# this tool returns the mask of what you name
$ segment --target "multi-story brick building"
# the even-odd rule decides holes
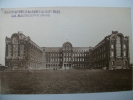
[[[45,67],[46,65],[45,69],[63,69],[78,68],[89,68],[88,64],[89,66],[88,59],[89,47],[73,47],[71,43],[69,42],[65,42],[62,47],[44,47],[43,49],[45,54],[45,58],[46,59],[45,61],[46,63]]]
[[[129,46],[129,37],[123,37],[125,36],[121,33],[116,32],[118,31],[112,31],[112,34],[107,36],[99,43],[92,49],[91,50],[92,64],[93,68],[101,68],[106,67],[108,69],[124,69],[129,68],[130,63]]]
[[[33,68],[35,69],[41,67],[41,66],[43,63],[44,62],[42,56],[43,52],[42,48],[41,48],[30,39],[30,37],[26,37],[22,32],[17,32],[19,33],[14,33],[11,37],[11,38],[6,37],[6,49],[5,54],[6,52],[5,57],[5,65],[8,66],[9,69],[13,69],[13,70],[17,69],[19,70],[24,69],[22,70],[26,69]]]
[[[116,31],[111,34],[112,35],[107,36],[99,43],[94,47],[73,47],[71,43],[70,42],[66,42],[61,46],[63,47],[40,47],[31,40],[30,37],[26,37],[22,32],[14,33],[11,37],[11,38],[6,37],[6,48],[5,61],[5,65],[10,69],[26,70],[29,69],[37,70],[42,69],[67,69],[76,68],[80,69],[93,68],[100,69],[105,67],[108,69],[124,69],[129,68],[129,64],[130,59],[129,52],[129,37],[124,37],[123,34],[119,33]]]

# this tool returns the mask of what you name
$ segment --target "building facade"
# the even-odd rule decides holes
[[[6,37],[6,44],[5,65],[8,66],[8,69],[17,70],[26,70],[31,69],[35,70],[48,69],[57,70],[62,69],[70,69],[74,68],[79,69],[92,69],[90,68],[99,69],[106,68],[111,70],[114,69],[125,69],[129,68],[130,61],[129,48],[129,37],[124,37],[122,33],[118,33],[117,31],[113,31],[111,35],[107,36],[99,43],[94,47],[73,47],[71,43],[70,42],[66,42],[61,46],[63,47],[40,47],[31,40],[29,36],[25,36],[22,32],[14,33],[11,37],[11,38]]]
[[[45,57],[46,60],[44,61],[46,62],[45,65],[46,63],[45,67],[46,65],[45,69],[64,69],[79,68],[89,68],[89,64],[88,59],[89,61],[88,57],[89,58],[88,52],[89,54],[89,47],[73,47],[71,43],[69,42],[65,42],[62,47],[45,47],[43,48]]]
[[[8,66],[9,69],[16,70],[26,70],[30,68],[31,69],[35,69],[42,66],[43,63],[44,65],[43,57],[42,59],[43,52],[42,48],[41,48],[30,39],[30,37],[26,37],[22,32],[17,32],[19,33],[14,33],[11,37],[11,38],[6,37],[6,45],[5,54],[6,52],[5,57],[5,65]]]
[[[118,33],[118,31],[112,31],[112,34],[108,36],[107,36],[99,43],[92,49],[90,50],[91,54],[92,61],[91,59],[91,61],[93,68],[101,68],[99,69],[106,67],[106,68],[111,70],[114,69],[125,69],[129,68],[130,63],[129,46],[129,37],[123,37],[125,36],[121,33]]]

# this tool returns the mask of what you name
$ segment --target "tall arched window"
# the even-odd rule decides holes
[[[18,37],[13,37],[12,41],[13,45],[13,56],[16,57],[18,56]]]
[[[121,57],[121,39],[118,35],[116,41],[116,55],[117,57]]]

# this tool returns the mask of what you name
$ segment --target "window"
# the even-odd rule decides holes
[[[74,54],[73,52],[73,56],[76,56]]]
[[[114,49],[114,45],[112,43],[111,45],[111,49]]]
[[[7,48],[6,52],[6,56],[9,56],[10,58],[12,50],[10,49],[12,49],[11,45],[7,45],[8,50]]]
[[[18,56],[18,44],[14,44],[13,47],[13,56],[16,57]]]
[[[116,55],[117,57],[121,57],[121,39],[118,35],[117,37],[116,44]]]
[[[8,50],[11,50],[11,45],[8,45]]]
[[[71,61],[71,58],[69,58],[69,61]]]
[[[71,59],[74,61],[74,58]]]
[[[69,48],[70,47],[66,46],[66,50],[69,50]]]
[[[123,48],[126,49],[126,45],[124,43]]]
[[[114,61],[112,61],[112,65],[114,65]]]
[[[124,65],[127,65],[127,61],[124,61]]]
[[[126,55],[126,51],[124,51],[124,56],[123,54],[124,58]]]
[[[68,61],[68,58],[66,58],[66,61]]]
[[[62,59],[65,61],[65,58]]]
[[[111,56],[113,57],[114,56],[114,52],[112,50],[111,52]]]

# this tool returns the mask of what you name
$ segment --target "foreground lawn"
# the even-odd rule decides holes
[[[4,71],[5,72],[0,72],[1,78],[1,93],[4,94],[50,94],[54,94],[61,93],[59,94],[66,93],[87,93],[102,92],[121,91],[131,90],[132,88],[132,70],[116,70],[112,71],[108,70],[45,70],[43,71],[12,71],[8,72]]]

